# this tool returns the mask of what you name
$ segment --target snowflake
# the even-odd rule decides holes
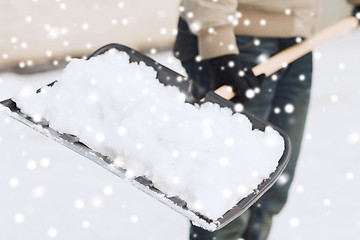
[[[235,49],[235,45],[231,44],[229,44],[228,47],[229,50],[231,51]]]
[[[224,167],[228,166],[229,162],[228,158],[224,157],[222,157],[221,159],[220,157],[219,164],[223,167]]]
[[[25,219],[24,215],[20,213],[19,213],[15,215],[14,218],[15,222],[18,223],[23,223]]]
[[[208,33],[211,34],[215,33],[215,32],[214,28],[210,27],[212,28],[208,28]]]
[[[260,54],[257,58],[257,62],[260,63],[265,62],[269,57],[270,56],[266,53],[264,53]],[[256,42],[253,43],[256,45]],[[259,41],[258,46],[260,43]]]
[[[352,180],[354,177],[354,173],[350,172],[348,172],[347,174],[346,172],[346,177],[348,180]]]
[[[316,59],[320,59],[322,56],[323,55],[319,52],[315,52],[314,55],[315,60]]]
[[[18,187],[19,183],[19,180],[16,178],[14,177],[10,179],[9,182],[10,187],[14,188]]]
[[[287,68],[288,64],[287,62],[282,62],[281,65],[282,68]]]
[[[259,46],[261,42],[259,39],[255,39],[254,41],[254,45],[257,46]]]
[[[274,110],[273,110],[275,114],[280,114],[281,110],[279,107],[275,107]]]
[[[264,26],[268,23],[267,22],[265,19],[261,19],[260,21],[260,25],[263,26]]]
[[[238,103],[234,105],[234,108],[235,112],[242,112],[244,110],[244,106],[240,103]]]
[[[303,193],[304,191],[304,187],[302,185],[298,185],[300,186],[297,186],[296,191],[299,193]]]
[[[65,3],[61,3],[60,5],[60,9],[63,10],[64,10],[68,7],[67,6]]]
[[[47,232],[49,237],[53,238],[57,236],[58,232],[56,228],[52,227],[50,228],[49,228]]]
[[[124,8],[124,3],[123,2],[119,2],[118,5],[119,8]]]
[[[277,81],[278,80],[278,76],[275,74],[271,76],[271,78],[273,81]]]
[[[331,205],[331,200],[329,198],[325,198],[323,201],[323,204],[328,207],[329,206]]]
[[[284,184],[288,183],[289,179],[289,175],[286,173],[282,173],[277,182],[279,185],[286,185]]]
[[[231,147],[234,146],[234,139],[232,138],[226,138],[225,140],[225,144],[227,147]]]
[[[247,98],[251,99],[255,97],[255,91],[252,89],[248,89],[245,94]]]
[[[129,20],[125,18],[125,19],[122,20],[122,23],[124,26],[129,24]]]
[[[24,62],[20,62],[19,65],[20,68],[25,68],[26,64]]]
[[[105,195],[109,196],[112,195],[114,190],[113,189],[111,186],[105,186],[103,191]]]
[[[346,66],[345,65],[344,63],[339,63],[338,67],[339,67],[340,70],[344,70]]]
[[[15,42],[16,44],[18,40],[17,37],[11,37],[10,39],[11,43],[15,44]]]
[[[335,103],[338,102],[339,98],[337,95],[333,94],[330,98],[331,102]]]
[[[244,23],[245,26],[249,26],[251,22],[250,21],[249,19],[245,19],[243,23]]]
[[[227,19],[229,22],[233,22],[235,18],[233,15],[228,15]]]
[[[205,129],[203,132],[203,136],[206,138],[211,138],[213,134],[212,130],[208,128],[209,129]]]
[[[156,106],[151,106],[150,109],[149,109],[151,113],[155,113],[157,110]]]
[[[161,36],[162,35],[166,35],[167,31],[167,29],[165,28],[161,28],[160,31]],[[193,27],[195,26],[190,26]]]
[[[33,66],[33,61],[31,60],[27,60],[26,63],[27,66],[29,67]]]
[[[230,198],[232,194],[232,191],[230,189],[226,188],[222,191],[222,196],[225,198]]]
[[[138,216],[134,215],[132,215],[130,219],[132,223],[137,223],[139,220]]]
[[[347,139],[350,144],[355,144],[359,141],[359,137],[358,133],[354,132],[352,133],[348,136],[348,139]]]
[[[297,42],[295,43],[299,43],[302,42],[302,38],[300,37],[296,37],[295,41]]]
[[[289,222],[292,227],[298,227],[300,224],[300,220],[298,218],[294,217],[290,219],[290,222]]]
[[[97,208],[101,207],[102,203],[102,198],[100,197],[94,197],[91,202],[93,206]]]
[[[31,23],[32,21],[32,17],[31,16],[27,16],[25,19],[25,20],[27,23]]]
[[[284,108],[285,112],[289,114],[293,113],[295,108],[294,109],[294,105],[289,103],[290,104],[286,104]]]
[[[36,169],[37,164],[36,163],[35,161],[31,160],[30,159],[27,163],[27,167],[29,170],[33,170]]]
[[[100,142],[104,142],[105,140],[105,135],[102,133],[97,133],[95,139],[96,137],[96,141]]]
[[[83,229],[84,228],[89,228],[90,226],[90,222],[86,220],[82,222]]]
[[[292,12],[292,10],[288,8],[286,9],[284,10],[286,11],[284,11],[286,15],[290,15]]]
[[[196,21],[192,23],[191,22],[190,27],[191,31],[195,33],[199,31],[200,31],[202,26],[200,22]]]
[[[37,186],[32,192],[34,198],[38,198],[42,197],[45,193],[45,188],[42,186]]]
[[[150,54],[154,55],[154,54],[158,53],[157,52],[156,48],[151,48],[150,50]]]
[[[51,57],[52,55],[52,51],[51,50],[47,50],[45,53],[45,54],[47,57]]]
[[[180,153],[178,150],[173,150],[172,152],[172,156],[175,158],[179,157]]]
[[[305,135],[305,139],[307,140],[311,140],[312,138],[312,134],[309,133]]]
[[[299,80],[302,81],[304,81],[306,78],[304,74],[300,74],[299,76]]]
[[[89,25],[87,23],[83,23],[82,26],[83,31],[84,30],[88,30],[89,29]]]
[[[80,209],[82,209],[84,206],[85,205],[83,200],[81,199],[77,199],[74,203],[75,208]]]
[[[180,178],[176,177],[173,177],[172,182],[175,184],[179,184],[181,182]]]

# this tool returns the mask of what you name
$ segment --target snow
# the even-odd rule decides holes
[[[180,215],[157,201],[137,190],[125,182],[86,159],[26,127],[0,112],[0,213],[0,227],[3,239],[49,239],[48,230],[54,228],[58,235],[53,239],[113,239],[186,240],[188,235],[188,221]],[[360,185],[359,138],[360,130],[359,126],[360,116],[358,109],[360,96],[358,76],[360,49],[360,31],[358,30],[349,35],[343,36],[316,49],[314,54],[315,66],[312,99],[302,151],[288,203],[283,212],[274,219],[270,240],[328,239],[333,240],[343,238],[357,239],[360,233],[360,193],[358,189]],[[0,75],[0,100],[14,96],[25,84],[30,84],[36,89],[60,77],[59,71],[30,75],[19,75],[4,73]],[[177,61],[168,61],[170,52],[153,56],[170,67],[184,73]],[[41,197],[34,199],[33,190],[41,185],[45,190]],[[35,161],[38,166],[33,170],[27,169],[26,165],[29,160]],[[111,186],[114,193],[108,196],[104,194],[104,186]],[[78,198],[84,202],[84,207],[79,209],[73,205]],[[102,204],[99,208],[92,205],[92,199],[102,199]],[[346,69],[339,69],[340,62],[346,65]],[[339,99],[335,102],[330,99],[334,94]],[[47,158],[45,166],[40,163]]]
[[[284,150],[284,142],[279,133],[268,127],[264,131],[252,130],[252,124],[245,116],[239,113],[233,114],[231,110],[211,103],[195,106],[185,103],[185,98],[176,87],[165,87],[156,80],[156,71],[142,63],[129,63],[129,57],[125,52],[112,51],[89,60],[73,59],[64,70],[59,80],[51,87],[45,87],[38,95],[32,87],[25,87],[13,99],[21,110],[36,121],[47,120],[52,128],[60,132],[75,135],[86,145],[115,161],[115,165],[127,169],[126,176],[130,178],[145,176],[153,182],[156,187],[170,197],[177,196],[186,202],[189,209],[198,212],[215,221],[242,199],[255,190],[259,184],[275,170]],[[28,169],[36,169],[36,163],[32,161],[28,163]],[[236,189],[243,185],[248,191],[240,192]]]

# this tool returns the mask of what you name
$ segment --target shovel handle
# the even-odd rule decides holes
[[[354,29],[359,26],[359,20],[355,17],[351,16],[344,19],[320,31],[316,34],[300,43],[288,48],[277,54],[269,58],[265,61],[253,67],[252,70],[256,76],[257,76],[263,73],[268,76],[285,67],[292,62],[303,56],[308,53],[314,48],[323,43],[337,36]],[[228,100],[236,96],[230,87],[225,85],[213,91],[224,98]]]

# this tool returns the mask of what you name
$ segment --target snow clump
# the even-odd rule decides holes
[[[41,118],[49,121],[50,127],[60,132],[75,135],[87,146],[114,160],[114,164],[128,170],[127,177],[145,176],[153,182],[155,186],[169,196],[177,196],[186,201],[189,209],[196,211],[211,219],[216,220],[243,198],[252,193],[263,180],[267,178],[276,168],[284,150],[284,141],[278,132],[269,127],[263,132],[259,130],[252,130],[252,125],[245,115],[237,113],[213,103],[206,103],[200,106],[185,103],[183,94],[175,87],[165,86],[156,79],[156,71],[142,63],[129,63],[129,57],[125,52],[111,51],[88,60],[73,59],[64,70],[60,79],[51,87],[45,87],[38,93],[26,87],[14,100],[24,113],[37,119]]]

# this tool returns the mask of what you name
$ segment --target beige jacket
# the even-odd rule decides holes
[[[294,36],[309,37],[316,31],[319,16],[324,0],[182,0],[180,9],[182,18],[186,20],[189,25],[192,32],[198,36],[199,42],[199,50],[200,56],[204,59],[234,53],[238,53],[235,40],[235,34],[262,37],[296,37]],[[353,4],[360,4],[360,0],[347,0]]]

